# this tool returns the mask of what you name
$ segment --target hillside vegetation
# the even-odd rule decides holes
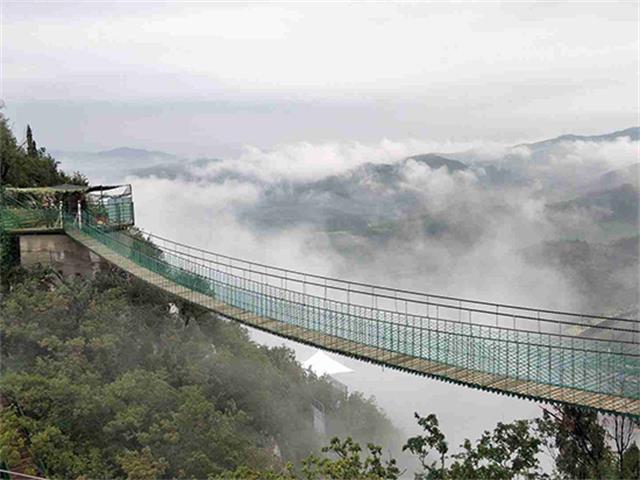
[[[58,162],[42,147],[38,148],[30,127],[27,127],[26,140],[20,145],[9,127],[7,119],[0,113],[0,184],[18,187],[28,187],[49,186],[67,183],[73,183],[83,185],[87,182],[86,178],[78,172],[70,176],[58,169]]]
[[[303,371],[289,349],[261,347],[250,341],[244,328],[187,305],[177,305],[157,291],[118,272],[103,272],[94,280],[64,281],[46,270],[16,273],[12,289],[1,304],[0,325],[3,337],[1,391],[15,407],[2,410],[3,426],[18,424],[28,434],[31,453],[51,473],[58,477],[118,478],[131,474],[131,462],[160,466],[167,477],[205,478],[243,465],[258,468],[274,467],[318,451],[325,440],[313,430],[312,401],[323,403],[330,433],[338,436],[350,435],[362,441],[385,441],[394,436],[393,427],[372,402],[358,395],[339,392],[330,384]],[[11,440],[11,432],[0,426],[0,435]]]

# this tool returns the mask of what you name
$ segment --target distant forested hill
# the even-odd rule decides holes
[[[533,149],[537,149],[546,148],[553,145],[564,142],[584,141],[585,142],[603,142],[612,141],[621,138],[627,138],[632,141],[636,141],[640,140],[640,127],[632,127],[626,129],[613,132],[607,134],[595,135],[580,135],[568,134],[532,143],[517,145],[520,146],[526,146]]]
[[[592,213],[592,215],[600,221],[617,221],[633,223],[637,224],[639,215],[638,189],[631,184],[623,184],[614,188],[595,192],[590,192],[574,199],[549,205],[550,210],[565,211],[582,209]]]

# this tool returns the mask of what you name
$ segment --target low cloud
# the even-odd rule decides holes
[[[542,154],[532,148],[480,143],[452,144],[383,141],[377,144],[297,143],[271,150],[249,149],[237,157],[188,164],[164,179],[161,173],[132,176],[138,224],[153,232],[192,245],[239,257],[309,272],[434,293],[545,308],[611,313],[637,301],[638,281],[638,255],[610,246],[616,237],[638,234],[633,225],[611,237],[611,229],[590,207],[560,209],[557,204],[585,193],[583,189],[561,190],[557,185],[600,185],[598,178],[613,168],[626,165],[638,143],[619,141],[600,144],[593,142],[569,142]],[[410,433],[417,433],[413,410],[440,415],[454,445],[493,427],[495,422],[538,415],[538,407],[532,403],[456,387],[341,358],[358,373],[346,380],[350,387],[375,396],[396,424]],[[450,171],[447,167],[435,168],[408,156],[432,151],[464,162],[469,168]],[[311,348],[286,341],[302,361],[313,353]],[[285,341],[253,331],[252,337],[272,346]],[[478,405],[486,405],[482,418],[473,414]],[[572,244],[576,239],[589,241],[590,248]]]
[[[149,229],[215,251],[302,270],[394,285],[435,293],[552,308],[579,310],[590,305],[567,271],[545,261],[534,262],[522,252],[533,246],[581,233],[587,238],[598,229],[595,210],[570,210],[561,215],[550,207],[559,197],[558,187],[596,181],[603,173],[632,162],[637,143],[620,139],[610,142],[563,142],[541,149],[472,142],[461,144],[439,144],[418,141],[398,142],[383,140],[377,144],[343,143],[295,143],[268,150],[248,147],[239,157],[188,164],[177,178],[133,177],[140,222]],[[464,160],[468,168],[452,171],[446,167],[434,168],[424,161],[406,158],[430,150]],[[489,168],[501,168],[519,179],[496,182],[486,173]],[[565,196],[578,195],[580,190],[568,190]]]

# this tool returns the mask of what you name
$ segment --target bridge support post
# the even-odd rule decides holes
[[[77,202],[77,221],[78,227],[81,231],[82,227],[82,215],[81,202],[79,199]]]
[[[58,204],[58,223],[60,228],[63,228],[64,226],[63,213],[63,205],[62,201],[59,201]]]
[[[65,234],[31,234],[19,236],[20,260],[21,265],[28,268],[37,264],[49,266],[65,276],[83,276],[92,277],[105,265],[103,260],[83,245],[75,241]]]

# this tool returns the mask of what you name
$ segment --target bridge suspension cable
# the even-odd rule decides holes
[[[349,281],[257,263],[197,248],[143,231],[135,235],[126,231],[108,230],[86,221],[80,230],[77,225],[67,221],[66,229],[69,234],[108,259],[147,281],[222,315],[289,338],[377,363],[476,387],[546,401],[564,402],[633,416],[640,415],[640,331],[637,320],[557,311],[458,298]]]
[[[147,232],[126,229],[130,222],[111,224],[102,204],[96,204],[93,210],[82,211],[82,224],[67,212],[61,226],[64,232],[116,266],[178,297],[204,307],[220,315],[281,336],[374,363],[473,387],[543,401],[569,404],[640,418],[640,322],[636,319],[558,311],[468,299],[345,280],[253,262],[187,245]],[[40,214],[27,206],[0,204],[0,227],[15,230],[28,222],[29,227],[49,220],[47,210]],[[132,204],[124,203],[125,212],[132,209]]]

